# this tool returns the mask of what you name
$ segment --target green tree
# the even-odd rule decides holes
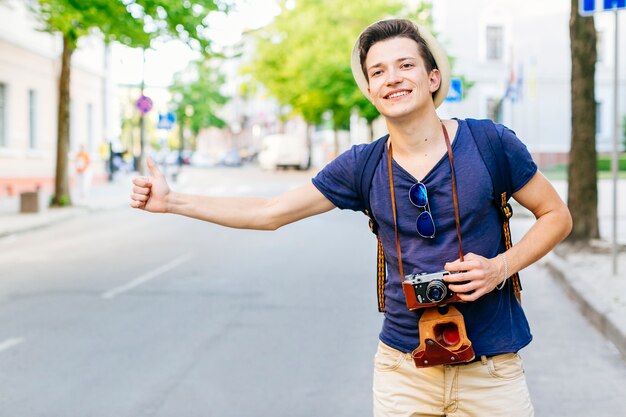
[[[271,25],[256,32],[255,37],[257,44],[256,55],[248,70],[281,104],[289,106],[309,124],[320,124],[324,112],[331,111],[335,129],[349,126],[351,110],[355,108],[371,123],[377,116],[377,111],[360,92],[353,79],[350,66],[350,56],[353,45],[360,31],[369,24],[379,19],[401,15],[402,1],[370,0],[359,2],[338,2],[330,0],[300,0],[292,7],[287,7],[292,3],[283,3],[282,12]]]
[[[184,133],[185,128],[189,129],[192,135],[192,142],[195,143],[195,139],[200,131],[205,128],[212,127],[222,128],[227,124],[217,115],[218,109],[227,102],[228,98],[221,93],[220,89],[224,82],[224,78],[209,60],[194,61],[187,70],[175,75],[175,80],[170,90],[173,96],[173,110],[179,122],[180,150],[185,148]]]
[[[71,57],[81,37],[97,32],[101,33],[106,42],[116,41],[129,46],[146,48],[150,46],[151,40],[157,37],[168,37],[181,39],[194,48],[205,53],[209,52],[210,44],[203,34],[206,28],[205,19],[209,11],[227,8],[216,0],[189,0],[182,2],[175,0],[126,0],[122,1],[102,0],[39,0],[32,5],[32,10],[39,19],[45,31],[61,35],[63,42],[59,83],[59,93],[57,131],[57,149],[55,187],[51,202],[53,206],[71,205],[69,185],[68,154],[69,149]]]
[[[571,76],[571,147],[569,157],[568,180],[568,204],[573,220],[573,229],[568,240],[583,241],[599,237],[597,206],[598,195],[597,190],[597,162],[595,132],[596,126],[595,79],[595,66],[597,58],[596,44],[597,38],[593,17],[583,17],[578,14],[579,6],[579,0],[571,0],[570,25],[570,38],[572,67]]]

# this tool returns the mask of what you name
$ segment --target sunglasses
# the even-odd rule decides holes
[[[417,218],[416,225],[417,233],[424,238],[434,238],[435,234],[435,227],[433,218],[428,203],[428,195],[426,187],[423,183],[419,182],[411,187],[409,191],[409,198],[411,203],[419,209],[423,210]]]

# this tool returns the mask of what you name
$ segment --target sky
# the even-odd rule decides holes
[[[113,49],[114,61],[113,71],[116,82],[120,84],[139,85],[142,77],[142,68],[145,68],[145,85],[155,87],[165,87],[170,84],[173,76],[177,72],[183,70],[196,55],[185,45],[178,41],[154,43],[153,48],[145,53],[146,65],[142,65],[142,50],[128,48],[120,45],[114,45]],[[223,47],[232,45],[240,40],[242,32],[251,29],[255,29],[268,24],[279,13],[280,9],[275,0],[235,0],[234,10],[227,15],[214,13],[209,17],[210,37],[217,46]]]

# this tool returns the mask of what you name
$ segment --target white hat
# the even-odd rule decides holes
[[[441,75],[441,84],[433,99],[435,108],[439,107],[446,97],[449,89],[450,81],[450,68],[447,54],[440,44],[423,25],[416,24],[419,34],[425,41],[428,48],[432,54],[436,63],[438,69]],[[368,82],[362,70],[360,61],[359,44],[360,34],[355,43],[352,51],[351,62],[352,73],[357,84],[364,95],[369,98],[368,89]]]

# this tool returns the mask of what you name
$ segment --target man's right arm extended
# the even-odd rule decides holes
[[[164,176],[158,169],[152,160],[148,158],[148,167],[152,177],[138,177],[133,180],[134,187],[131,196],[131,207],[157,213],[169,213],[181,215],[229,227],[237,228],[263,230],[274,230],[284,225],[318,214],[328,211],[335,207],[312,183],[307,184],[273,198],[235,197],[212,197],[179,193],[172,191],[169,187]]]

